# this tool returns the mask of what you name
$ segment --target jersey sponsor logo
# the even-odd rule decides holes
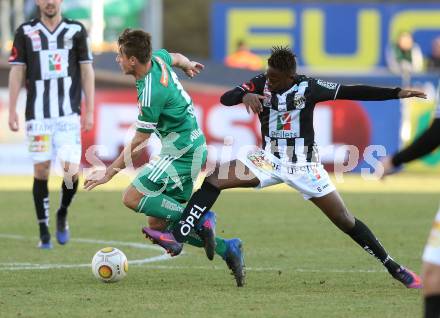
[[[243,83],[242,86],[244,89],[250,92],[253,92],[255,89],[255,84],[251,81],[247,83]]]
[[[29,136],[29,152],[47,152],[49,151],[50,143],[50,136],[48,135],[38,135],[34,136]]]
[[[164,61],[160,58],[156,56],[155,57],[155,58],[158,62],[161,68],[161,73],[162,71],[160,82],[163,86],[168,87],[168,80],[169,78],[167,68]]]
[[[317,168],[313,166],[311,171],[309,171],[309,175],[312,181],[315,182],[319,181],[321,178],[321,176],[318,169]]]
[[[248,154],[247,158],[252,162],[252,164],[262,170],[267,171],[279,170],[280,166],[277,164],[269,160],[268,158],[264,157],[264,156],[263,152],[253,152]]]
[[[298,133],[293,131],[277,130],[278,131],[271,131],[270,133],[270,137],[274,138],[283,139],[295,138],[299,137],[299,135]]]
[[[202,136],[203,136],[203,133],[200,128],[196,128],[198,129],[193,130],[190,135],[190,138],[191,142],[192,142]]]
[[[305,106],[305,102],[306,100],[304,96],[302,95],[295,94],[294,101],[293,101],[295,109],[300,110],[304,108]]]
[[[270,137],[275,138],[279,138],[283,139],[294,138],[299,137],[299,133],[293,130],[294,129],[292,121],[293,117],[291,112],[284,112],[286,113],[277,114],[275,119],[272,120],[276,120],[276,125],[273,130],[270,130],[269,135]]]
[[[62,49],[58,49],[56,50],[44,50],[40,51],[41,75],[43,80],[54,79],[68,76],[67,70],[68,68],[68,50]]]
[[[62,69],[62,64],[61,66],[62,59],[61,55],[57,53],[53,54],[49,54],[49,70],[52,71],[60,72]]]
[[[36,28],[39,28],[37,26],[33,27],[27,25],[23,27],[24,33],[30,38],[32,45],[33,51],[39,51],[42,49],[41,42],[40,31]]]
[[[161,205],[161,207],[168,209],[168,210],[182,212],[183,210],[182,206],[169,200],[165,199],[163,199]]]
[[[137,120],[136,124],[136,128],[152,130],[153,129],[154,131],[155,127],[156,129],[157,123],[148,122],[144,122],[139,120]]]
[[[310,172],[312,168],[312,165],[291,165],[287,166],[287,173],[290,174],[294,175],[295,174],[301,175]]]
[[[192,117],[190,118],[195,118],[195,110],[192,104],[188,106],[187,110],[188,114]]]
[[[291,113],[285,113],[277,116],[277,130],[291,130]]]
[[[199,206],[194,204],[194,205],[191,209],[188,216],[183,220],[179,221],[180,229],[180,233],[185,237],[189,234],[194,227],[197,221],[204,215],[207,208],[206,206],[202,207]]]
[[[26,130],[28,134],[37,135],[43,135],[52,133],[53,129],[53,121],[47,120],[40,120],[38,121],[34,120],[26,123]]]
[[[317,80],[317,84],[323,87],[334,90],[335,89],[336,89],[338,85],[337,83],[329,82],[321,80]]]

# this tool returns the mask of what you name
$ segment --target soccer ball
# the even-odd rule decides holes
[[[126,276],[128,269],[128,262],[126,257],[124,253],[120,250],[116,248],[111,247],[107,247],[98,251],[94,256],[92,260],[92,271],[95,277],[104,282],[108,283],[112,282],[116,282],[120,280]]]

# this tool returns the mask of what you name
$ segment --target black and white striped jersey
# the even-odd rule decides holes
[[[259,115],[263,144],[263,148],[273,154],[284,162],[298,163],[319,162],[317,146],[315,142],[315,135],[313,123],[313,114],[316,103],[324,101],[337,99],[379,101],[399,98],[400,88],[388,88],[360,85],[352,85],[348,86],[316,79],[302,75],[296,75],[291,87],[283,92],[276,93],[269,90],[266,75],[260,74],[249,81],[223,94],[220,101],[225,105],[230,106],[241,103],[244,95],[251,93],[265,96],[262,102],[263,110]]]
[[[265,74],[260,74],[249,81],[239,86],[243,91],[255,93],[266,97],[263,101],[263,112],[259,114],[264,149],[274,154],[275,156],[288,162],[318,162],[319,160],[315,142],[315,134],[313,124],[313,113],[316,103],[326,100],[331,100],[335,99],[339,88],[339,84],[318,80],[301,75],[296,76],[294,85],[283,93],[271,93],[268,88]]]
[[[25,116],[26,120],[50,118],[54,118],[80,112],[81,92],[81,86],[80,63],[91,63],[93,58],[87,40],[87,33],[83,25],[79,22],[63,18],[61,22],[53,32],[49,31],[40,19],[34,19],[21,25],[16,31],[12,50],[9,59],[9,63],[26,65],[26,79],[27,99]]]

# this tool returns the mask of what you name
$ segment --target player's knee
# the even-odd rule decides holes
[[[218,189],[221,190],[221,185],[220,181],[217,176],[216,172],[215,172],[209,176],[204,180],[203,184],[208,184],[213,187]]]
[[[127,191],[123,195],[122,201],[124,205],[130,209],[135,210],[137,209],[139,203],[137,198],[129,194],[131,193]]]
[[[351,230],[353,228],[354,224],[354,216],[353,218],[349,212],[348,212],[346,208],[342,208],[344,209],[340,209],[336,215],[336,216],[333,221],[338,228],[340,228],[342,231],[347,232]]]
[[[49,175],[50,169],[50,162],[42,162],[44,163],[39,163],[34,165],[34,176],[38,179],[47,179]]]
[[[424,293],[427,294],[436,294],[440,293],[440,266],[424,262],[423,267],[423,271],[422,278],[423,276]]]

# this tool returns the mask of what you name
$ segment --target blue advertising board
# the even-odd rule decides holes
[[[239,40],[245,40],[252,51],[266,57],[273,45],[291,46],[297,55],[299,64],[314,69],[354,69],[362,71],[370,71],[378,67],[385,66],[385,50],[388,44],[393,41],[399,32],[408,31],[413,33],[415,40],[421,47],[424,54],[428,55],[431,49],[431,41],[440,34],[440,3],[396,4],[352,4],[348,3],[332,4],[322,4],[258,3],[222,2],[213,2],[211,22],[212,41],[211,46],[212,57],[219,61],[234,51]]]

